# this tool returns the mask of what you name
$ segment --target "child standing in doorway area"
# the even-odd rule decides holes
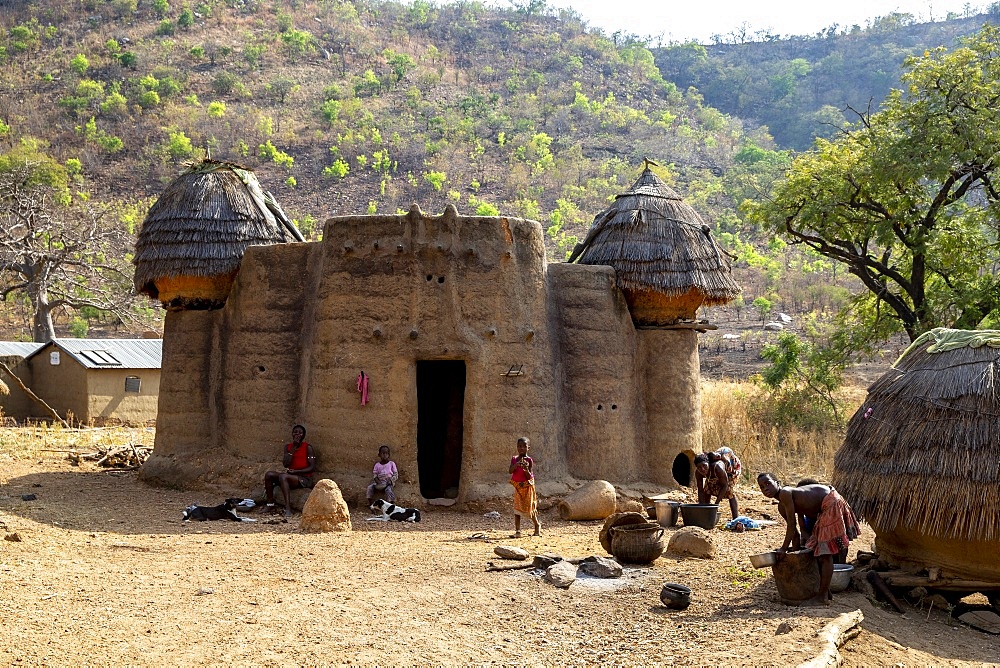
[[[366,492],[366,496],[369,504],[373,502],[377,492],[383,492],[387,501],[394,504],[396,499],[393,490],[393,486],[398,479],[398,471],[395,463],[390,460],[391,453],[388,445],[381,445],[378,452],[379,460],[373,467],[373,479]]]
[[[517,455],[512,458],[509,470],[511,477],[510,482],[514,487],[514,497],[513,502],[515,517],[515,532],[513,537],[520,537],[520,523],[522,517],[530,518],[534,524],[534,536],[540,536],[541,526],[537,516],[537,499],[533,469],[533,459],[528,456],[529,438],[522,437],[517,440]]]

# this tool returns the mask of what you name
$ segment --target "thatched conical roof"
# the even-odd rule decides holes
[[[156,280],[165,277],[188,276],[205,277],[227,275],[237,270],[247,247],[303,240],[302,236],[284,214],[272,196],[262,190],[253,172],[232,163],[206,160],[191,166],[170,183],[150,209],[140,229],[136,243],[134,284],[138,292],[157,298]]]
[[[728,257],[719,247],[698,213],[651,171],[648,164],[638,180],[624,193],[617,196],[610,207],[596,216],[585,240],[578,245],[568,260],[593,265],[607,265],[615,267],[618,287],[623,290],[652,291],[671,296],[682,296],[693,289],[702,294],[706,305],[727,303],[739,295],[740,289],[731,276],[731,267]]]
[[[834,485],[877,532],[907,527],[925,536],[978,541],[1000,541],[1000,342],[1000,331],[970,331],[935,329],[918,338],[887,373],[870,386],[866,400],[849,422],[845,443],[835,457]]]

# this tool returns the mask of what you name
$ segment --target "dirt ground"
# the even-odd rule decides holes
[[[430,508],[416,526],[365,521],[367,510],[353,510],[354,532],[316,535],[299,532],[296,516],[287,525],[257,513],[260,523],[183,523],[179,513],[189,503],[217,504],[226,494],[155,489],[138,482],[135,473],[71,466],[56,453],[16,457],[0,452],[0,536],[19,535],[20,541],[0,540],[0,665],[129,664],[133,665],[312,664],[668,664],[789,665],[811,658],[817,651],[816,631],[838,614],[859,608],[865,613],[864,632],[842,650],[847,665],[983,665],[1000,659],[1000,639],[951,623],[945,612],[911,609],[902,617],[854,593],[839,594],[830,609],[797,609],[779,604],[770,572],[751,569],[747,556],[779,545],[784,531],[780,525],[745,534],[712,531],[719,555],[708,561],[663,556],[648,567],[628,568],[622,581],[580,580],[567,590],[556,589],[529,571],[484,572],[496,544],[509,544],[570,557],[604,554],[598,540],[599,522],[564,522],[548,512],[541,537],[508,538],[513,521],[508,505],[498,501],[499,521],[474,513]],[[693,604],[684,612],[671,611],[660,605],[658,594],[664,582],[682,582],[693,589]],[[753,490],[740,488],[744,509],[752,516],[775,512],[769,501]],[[851,550],[870,548],[872,534],[868,528]],[[788,622],[792,631],[776,635],[780,623]]]

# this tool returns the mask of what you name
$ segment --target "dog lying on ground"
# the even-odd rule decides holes
[[[182,519],[185,521],[195,520],[196,521],[223,520],[227,519],[232,521],[243,522],[255,522],[256,520],[239,516],[234,508],[245,500],[237,498],[227,498],[223,504],[211,507],[194,505],[188,506],[182,513]]]
[[[420,510],[415,508],[406,508],[395,505],[384,500],[376,500],[369,508],[376,513],[381,513],[381,516],[366,518],[371,521],[388,521],[390,520],[412,522],[421,522],[421,516]]]

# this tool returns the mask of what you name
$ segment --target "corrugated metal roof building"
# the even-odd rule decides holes
[[[23,361],[18,375],[33,392],[69,422],[99,425],[111,423],[144,424],[156,420],[163,341],[159,339],[56,339],[44,344],[0,343],[0,351],[17,352]],[[10,406],[4,406],[4,414],[19,420],[35,417],[48,417],[43,408],[29,400],[27,408],[20,408],[12,402]]]
[[[14,342],[0,341],[0,360],[17,378],[22,383],[30,386],[30,369],[26,359],[45,344],[30,342]],[[30,413],[33,403],[27,394],[22,391],[15,380],[11,378],[4,372],[0,372],[0,379],[9,387],[9,394],[4,395],[0,392],[0,421],[5,422],[21,419]]]

